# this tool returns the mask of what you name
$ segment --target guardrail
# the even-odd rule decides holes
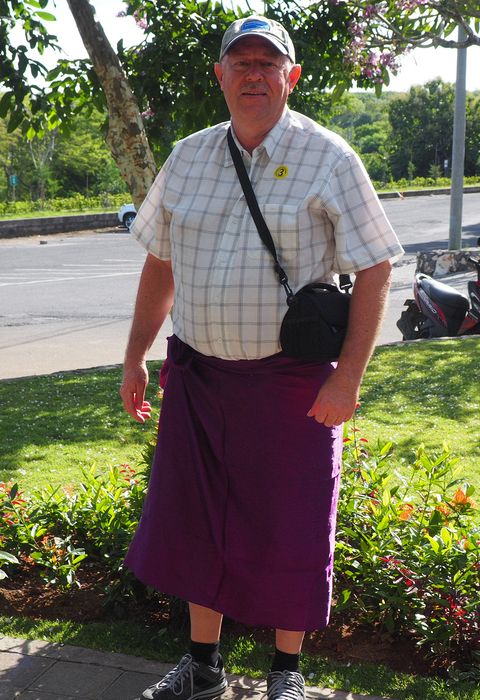
[[[118,215],[115,212],[111,213],[86,214],[78,215],[65,215],[49,217],[24,219],[13,219],[0,221],[0,238],[12,238],[36,235],[46,235],[54,233],[62,233],[74,231],[89,230],[100,228],[104,228],[119,225]]]

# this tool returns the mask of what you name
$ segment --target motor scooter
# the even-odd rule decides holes
[[[422,273],[416,273],[413,287],[414,299],[407,299],[404,304],[407,308],[402,313],[396,324],[402,334],[404,340],[480,334],[480,261],[470,256],[468,260],[477,271],[477,280],[468,282],[468,297],[448,285]]]

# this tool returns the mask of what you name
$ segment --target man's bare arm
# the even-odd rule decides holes
[[[327,426],[338,425],[352,417],[358,400],[361,382],[369,360],[375,346],[375,342],[383,319],[391,277],[391,262],[384,262],[357,273],[352,295],[347,335],[342,349],[337,368],[320,390],[308,416]]]
[[[153,343],[173,304],[174,286],[171,262],[157,259],[154,255],[149,254],[146,259],[141,276],[135,305],[135,309],[124,361],[123,380],[120,392],[125,410],[140,423],[150,416],[150,405],[145,400],[145,392],[149,379],[146,363],[146,354]]]

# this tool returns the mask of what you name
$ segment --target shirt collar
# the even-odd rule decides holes
[[[285,107],[281,117],[267,135],[261,144],[254,150],[254,154],[259,149],[265,151],[269,159],[271,159],[276,148],[280,142],[286,130],[288,129],[294,118],[288,107]],[[225,162],[225,167],[233,165],[233,161],[227,144],[226,143]],[[246,152],[239,142],[232,127],[232,132],[235,142],[243,156]],[[226,126],[232,126],[229,122]]]

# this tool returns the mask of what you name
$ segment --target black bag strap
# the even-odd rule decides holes
[[[274,242],[268,227],[261,212],[249,177],[239,150],[236,144],[231,131],[231,127],[229,127],[227,133],[227,141],[240,183],[242,187],[248,206],[260,237],[262,241],[271,254],[274,260],[274,269],[278,277],[280,283],[284,288],[287,299],[287,304],[291,304],[295,296],[289,284],[287,275],[285,271],[279,263]],[[348,274],[340,274],[339,286],[343,291],[348,292],[353,285]]]
[[[229,127],[227,133],[227,139],[230,151],[236,170],[241,185],[250,211],[260,237],[262,241],[274,259],[274,269],[278,277],[280,283],[284,288],[286,295],[288,305],[294,299],[294,294],[288,282],[288,278],[286,273],[279,263],[274,242],[268,227],[261,212],[249,177],[239,150]]]

